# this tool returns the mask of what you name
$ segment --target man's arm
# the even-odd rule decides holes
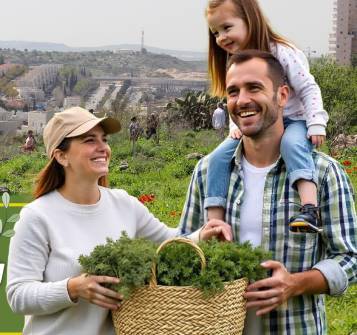
[[[191,181],[189,185],[183,210],[182,211],[180,222],[178,227],[180,234],[189,234],[193,232],[199,228],[204,225],[203,190],[203,184],[202,182],[203,174],[205,174],[207,162],[207,157],[205,157],[198,162],[192,175]]]
[[[247,291],[243,296],[248,300],[247,304],[247,308],[254,307],[258,307],[256,314],[260,315],[268,313],[282,304],[292,297],[304,294],[322,294],[328,292],[328,284],[324,276],[320,271],[313,269],[308,271],[292,274],[287,271],[283,264],[279,262],[270,260],[260,264],[267,269],[271,269],[273,273],[271,277],[256,282],[248,286]]]
[[[322,240],[325,246],[326,254],[325,258],[317,263],[313,268],[319,270],[327,280],[329,288],[329,294],[333,296],[341,295],[347,289],[348,285],[357,281],[357,223],[353,187],[347,175],[340,165],[331,161],[322,184],[321,191],[320,205],[321,209],[321,217],[323,229]]]
[[[333,162],[326,169],[321,189],[321,216],[323,227],[322,239],[326,252],[325,258],[314,265],[313,269],[303,272],[290,274],[280,262],[268,261],[262,264],[265,268],[273,270],[272,277],[258,281],[248,286],[245,296],[248,300],[247,307],[258,307],[257,315],[267,313],[284,303],[288,298],[304,294],[317,294],[326,293],[332,295],[340,295],[345,291],[349,284],[357,281],[357,243],[356,238],[357,234],[355,206],[353,189],[348,177],[341,167]]]

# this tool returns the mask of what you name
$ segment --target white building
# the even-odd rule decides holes
[[[39,102],[44,102],[45,100],[45,94],[43,90],[38,88],[30,87],[18,87],[17,89],[19,93],[20,98],[24,99],[27,103],[30,103],[34,101]]]
[[[29,130],[33,130],[36,135],[42,135],[43,131],[44,128],[47,123],[52,117],[54,113],[53,112],[45,111],[32,111],[28,112],[28,128]]]
[[[10,113],[6,110],[4,108],[0,107],[0,121],[7,121],[9,117]]]
[[[28,122],[28,112],[18,111],[13,111],[10,117],[10,121],[11,120],[21,121],[23,124],[27,124]]]
[[[21,127],[22,122],[20,121],[0,121],[0,136],[16,136],[17,132],[17,129]]]
[[[351,65],[351,61],[353,56],[357,57],[357,0],[335,0],[334,4],[333,21],[333,31],[330,35],[329,44],[329,50],[331,55],[335,58],[337,63],[343,65]]]
[[[79,96],[69,96],[64,99],[63,107],[66,109],[71,107],[80,106],[81,102],[81,97]]]

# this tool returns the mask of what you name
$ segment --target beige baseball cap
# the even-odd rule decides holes
[[[121,128],[120,122],[114,118],[108,117],[98,118],[87,110],[80,107],[73,107],[62,111],[64,112],[55,113],[44,128],[43,137],[46,152],[48,157],[51,158],[55,149],[56,149],[65,138],[75,137],[84,134],[97,125],[100,124],[106,134],[110,134],[118,132]]]

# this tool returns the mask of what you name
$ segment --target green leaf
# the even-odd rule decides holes
[[[9,208],[8,207],[10,200],[10,195],[6,192],[4,192],[2,196],[2,201],[3,203],[5,208]]]
[[[6,221],[9,223],[15,223],[19,220],[20,216],[17,212],[16,214],[14,214]]]
[[[15,231],[12,229],[5,231],[2,235],[2,236],[11,238],[13,235],[14,237]]]

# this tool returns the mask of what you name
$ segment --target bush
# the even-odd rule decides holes
[[[342,133],[347,134],[351,133],[353,127],[357,125],[357,68],[353,67],[341,66],[334,63],[327,59],[322,59],[319,61],[314,63],[311,68],[311,71],[315,78],[321,89],[325,110],[328,112],[330,119],[328,123],[327,132],[328,147],[330,152],[331,152],[335,144],[336,136]]]

